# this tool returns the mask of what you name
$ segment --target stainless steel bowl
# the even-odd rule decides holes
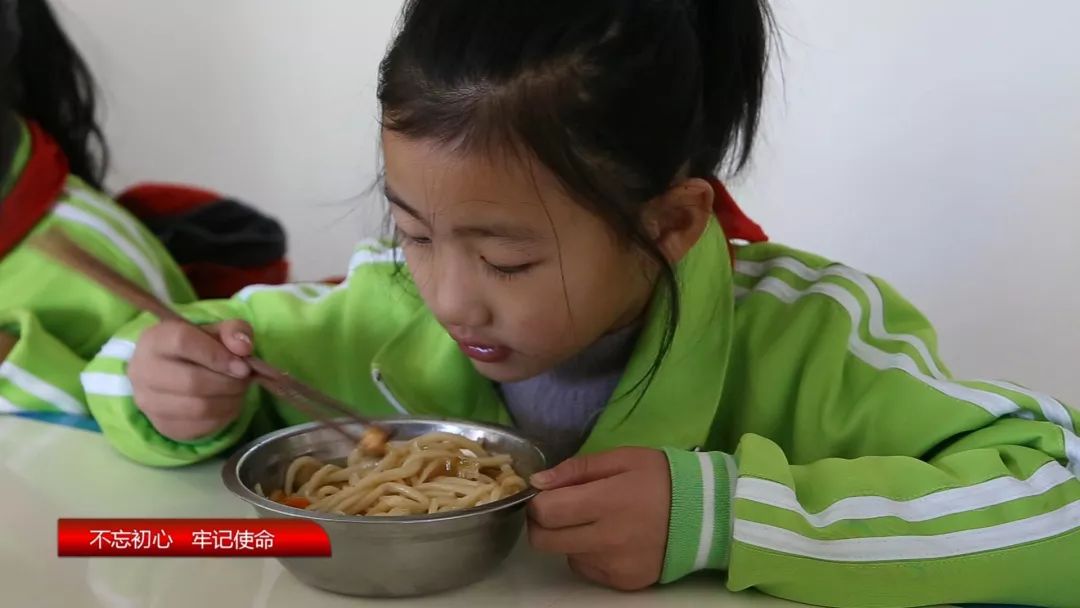
[[[370,517],[323,514],[285,506],[266,499],[253,490],[258,483],[267,494],[283,485],[286,469],[293,459],[306,454],[328,462],[343,462],[353,447],[332,430],[313,422],[268,434],[239,449],[226,463],[221,476],[228,489],[253,506],[259,518],[293,518],[317,521],[326,531],[332,546],[332,558],[281,558],[283,566],[308,585],[343,594],[372,597],[397,597],[423,595],[467,585],[484,578],[506,558],[520,537],[525,520],[525,504],[536,492],[530,489],[494,503],[470,509],[427,516],[391,517]],[[394,419],[379,422],[394,430],[394,439],[407,439],[435,431],[459,434],[482,443],[488,450],[512,455],[516,472],[526,477],[544,468],[545,458],[542,451],[530,441],[505,428],[463,422],[427,419]]]

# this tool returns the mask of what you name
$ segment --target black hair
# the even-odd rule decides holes
[[[674,270],[644,232],[640,222],[641,206],[668,190],[679,177],[712,177],[724,170],[739,171],[749,159],[761,109],[773,24],[767,0],[409,0],[404,7],[400,29],[380,67],[378,92],[384,128],[412,139],[430,139],[465,153],[524,154],[541,162],[573,197],[604,220],[624,242],[641,248],[659,263],[667,290],[669,320],[661,351],[647,378],[654,376],[671,343],[678,320],[678,286]]]
[[[96,87],[90,70],[60,26],[46,0],[0,0],[0,5],[7,5],[10,14],[10,4],[14,3],[14,23],[5,24],[3,30],[17,33],[18,43],[11,49],[12,55],[10,63],[1,66],[0,80],[7,90],[3,100],[20,116],[38,123],[59,145],[67,157],[71,172],[100,190],[107,169],[108,153],[104,137],[96,116]]]

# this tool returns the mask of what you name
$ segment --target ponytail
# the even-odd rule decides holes
[[[37,122],[59,145],[67,157],[71,172],[100,190],[107,167],[108,153],[102,131],[96,120],[95,83],[87,66],[61,28],[45,0],[0,0],[0,11],[11,13],[10,3],[14,3],[14,23],[2,29],[14,28],[17,41],[7,71],[10,89],[11,108],[23,118]]]
[[[696,30],[702,69],[703,138],[701,149],[692,156],[690,164],[691,175],[700,177],[715,176],[726,159],[735,170],[741,169],[749,159],[758,125],[774,23],[768,3],[763,0],[688,0],[689,16]]]

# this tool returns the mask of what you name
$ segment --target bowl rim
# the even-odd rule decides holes
[[[402,516],[378,516],[344,515],[311,511],[280,504],[260,495],[240,481],[239,469],[257,448],[284,437],[302,434],[325,425],[318,421],[312,421],[275,430],[252,440],[239,447],[228,457],[221,470],[221,478],[227,489],[240,499],[254,506],[282,516],[323,522],[384,525],[414,523],[442,522],[478,516],[507,509],[530,500],[540,492],[530,485],[526,489],[511,496],[480,506],[434,514]],[[404,417],[379,418],[380,422],[452,423],[507,434],[524,441],[539,454],[546,467],[547,456],[537,443],[509,427],[448,418]]]

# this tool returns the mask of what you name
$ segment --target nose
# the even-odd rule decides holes
[[[474,275],[476,271],[463,261],[448,259],[444,257],[435,266],[433,275],[430,280],[425,298],[429,307],[438,320],[446,327],[461,330],[483,327],[491,322],[492,315],[483,293]]]

